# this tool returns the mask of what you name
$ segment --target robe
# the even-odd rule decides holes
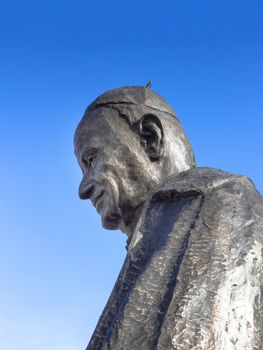
[[[86,350],[240,350],[263,350],[263,281],[262,277],[263,225],[263,200],[249,178],[209,168],[194,168],[168,178],[146,201],[136,228],[127,248],[127,255],[117,281],[88,346]]]

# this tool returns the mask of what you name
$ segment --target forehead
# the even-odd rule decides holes
[[[126,122],[119,117],[117,111],[109,108],[100,108],[85,115],[79,124],[76,130],[74,140],[75,153],[77,155],[81,153],[88,148],[102,148],[115,146],[123,136],[123,133],[129,132],[129,127]]]

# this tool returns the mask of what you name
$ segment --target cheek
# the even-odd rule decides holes
[[[114,151],[110,156],[105,156],[102,163],[100,164],[99,169],[100,172],[105,174],[105,176],[115,177],[116,178],[121,179],[126,177],[127,168],[127,164],[123,158],[124,157],[119,157],[119,153],[118,151]]]
[[[120,183],[119,178],[120,180],[121,176],[118,171],[118,167],[114,161],[114,159],[110,158],[104,157],[103,161],[98,162],[98,163],[94,172],[94,177],[96,178],[97,182],[101,184],[105,189],[108,195],[110,201],[112,198],[115,202],[118,196],[118,192]]]
[[[140,193],[144,193],[145,191],[145,187],[147,184],[146,174],[146,170],[144,166],[135,159],[127,159],[126,163],[123,169],[121,178],[122,188],[127,197],[131,198],[139,196],[140,198]]]
[[[147,165],[141,155],[137,153],[127,152],[124,159],[125,159],[125,169],[126,175],[130,180],[131,181],[139,181],[140,183],[140,179],[144,177],[144,175],[147,170]]]
[[[121,197],[132,197],[139,192],[145,190],[145,186],[147,183],[146,177],[147,172],[145,160],[139,152],[135,152],[126,145],[121,147],[116,145],[115,149],[109,154],[104,154],[100,161],[98,161],[96,172],[102,176],[105,182],[109,182],[114,189],[114,193],[119,192]],[[141,152],[144,150],[140,150]]]

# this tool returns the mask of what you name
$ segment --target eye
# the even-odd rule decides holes
[[[88,166],[94,168],[95,168],[96,162],[96,157],[97,156],[93,155],[89,157],[88,158]]]
[[[91,156],[84,157],[82,158],[82,162],[85,166],[85,167],[89,168],[93,167],[91,168],[95,168],[96,159],[96,155],[89,155]]]

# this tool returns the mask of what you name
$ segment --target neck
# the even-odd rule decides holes
[[[144,203],[143,201],[140,205],[135,208],[126,211],[126,215],[124,215],[124,219],[122,224],[120,228],[122,232],[123,232],[128,235],[128,240],[130,240],[131,239],[133,235],[137,224],[140,217]]]
[[[161,182],[163,181],[160,181],[159,177],[154,177],[150,182],[149,180],[145,191],[140,193],[140,204],[139,204],[135,207],[130,205],[121,210],[122,212],[122,219],[123,217],[122,223],[120,228],[122,232],[126,233],[129,238],[127,239],[130,241],[134,233],[137,224],[140,217],[143,206],[146,201],[154,190],[159,187]],[[162,177],[160,176],[162,180],[163,176]]]

